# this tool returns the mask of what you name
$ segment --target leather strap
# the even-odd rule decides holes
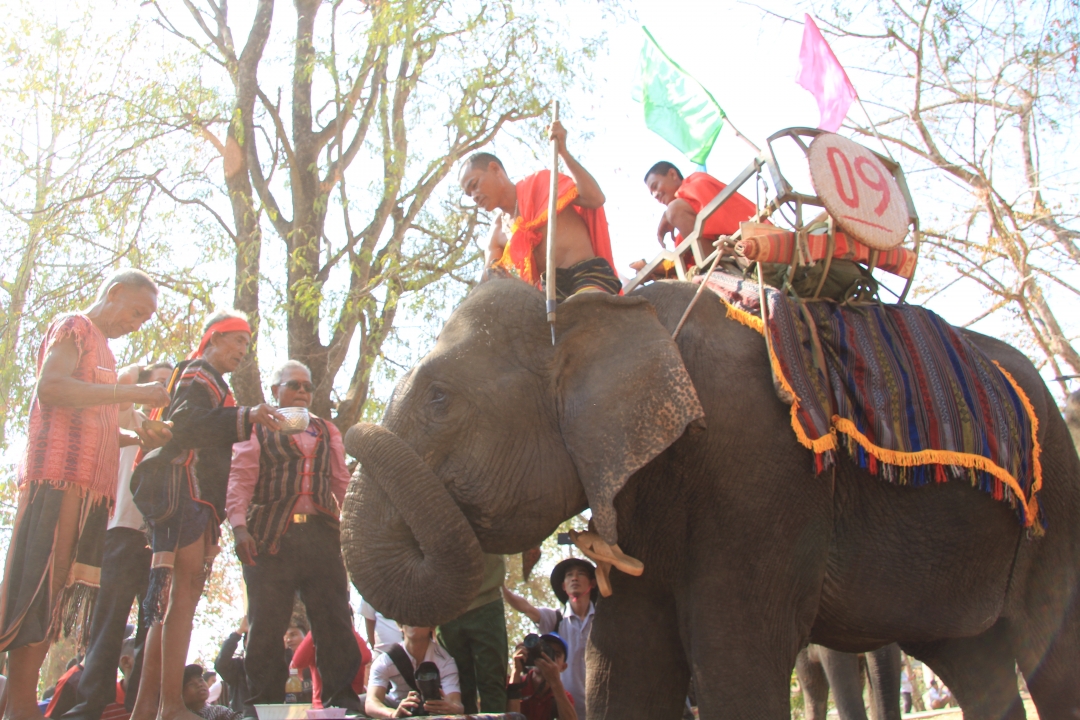
[[[408,686],[415,692],[419,692],[415,682],[414,672],[411,661],[407,653],[401,644],[396,643],[386,650],[391,659]]]

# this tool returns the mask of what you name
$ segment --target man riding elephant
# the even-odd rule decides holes
[[[501,160],[490,153],[473,154],[462,166],[459,182],[462,190],[487,212],[500,211],[497,221],[493,223],[485,257],[487,277],[494,269],[503,274],[513,274],[532,285],[543,288],[547,281],[546,254],[550,183],[550,170],[539,171],[515,184],[509,178]],[[557,120],[549,129],[550,137],[556,141],[559,153],[571,176],[560,175],[557,184],[557,217],[555,233],[556,295],[558,302],[580,292],[598,291],[616,294],[621,290],[621,282],[614,271],[607,221],[603,208],[606,199],[596,180],[566,149],[566,129]]]
[[[541,293],[518,280],[494,280],[477,286],[451,316],[432,349],[399,383],[381,425],[360,424],[346,433],[345,448],[362,462],[343,506],[342,549],[357,589],[385,613],[407,623],[429,626],[453,617],[467,606],[482,581],[483,552],[513,554],[534,546],[588,506],[597,534],[645,564],[640,578],[611,571],[612,594],[596,607],[586,658],[588,718],[679,718],[692,673],[702,718],[789,718],[791,673],[799,650],[811,641],[851,653],[872,650],[893,642],[934,669],[970,717],[1018,717],[1017,667],[1023,673],[1041,718],[1069,718],[1080,712],[1080,510],[1080,462],[1057,406],[1029,359],[998,340],[964,331],[957,338],[1016,383],[1017,411],[1038,421],[1022,445],[1037,448],[1042,480],[1036,502],[1049,526],[1040,538],[1037,515],[1019,514],[991,484],[972,486],[973,473],[930,464],[925,486],[903,485],[872,474],[863,444],[838,449],[832,466],[818,470],[815,455],[793,432],[793,409],[775,393],[768,347],[760,332],[734,317],[719,299],[698,303],[675,342],[670,336],[696,289],[688,283],[658,282],[623,298],[596,293],[569,298],[559,309],[556,346],[552,346]],[[1031,510],[1037,496],[1011,497]]]

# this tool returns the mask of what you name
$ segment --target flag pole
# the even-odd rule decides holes
[[[891,153],[887,145],[879,134],[875,124],[860,97],[857,91],[855,92],[856,99],[870,124],[874,135],[884,148],[889,158],[895,163],[897,162]]]
[[[555,345],[556,299],[556,266],[555,256],[559,157],[557,140],[553,137],[550,142],[552,155],[549,192],[547,234],[546,261],[546,305],[547,319],[551,328],[552,345]],[[559,118],[559,100],[553,100],[553,123],[558,122]]]
[[[754,150],[757,155],[761,155],[761,149],[738,130],[731,121],[727,113],[724,113],[724,118],[727,124],[733,131],[739,139],[743,141]]]

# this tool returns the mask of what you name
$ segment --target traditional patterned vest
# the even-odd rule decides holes
[[[293,508],[301,493],[305,464],[309,460],[310,487],[311,499],[320,512],[325,513],[327,521],[337,524],[338,506],[332,492],[329,431],[324,420],[311,416],[310,425],[317,433],[316,443],[311,455],[304,455],[291,435],[269,431],[259,424],[254,429],[260,443],[259,476],[247,514],[247,527],[258,546],[258,551],[274,554],[278,551],[279,541],[291,522]]]

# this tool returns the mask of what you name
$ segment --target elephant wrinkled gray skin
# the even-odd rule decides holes
[[[1064,415],[1075,445],[1080,451],[1080,391],[1075,391],[1067,397]]]
[[[796,673],[803,691],[806,720],[826,720],[828,696],[831,691],[840,720],[868,720],[863,697],[863,664],[858,654],[840,652],[812,644],[801,650],[796,660]],[[866,675],[870,686],[871,720],[900,720],[902,714],[900,705],[901,685],[901,651],[895,643],[865,654]]]
[[[956,480],[917,489],[891,485],[841,459],[836,473],[813,474],[810,452],[796,443],[787,407],[774,394],[763,338],[727,317],[719,299],[706,293],[675,345],[669,336],[695,290],[689,283],[654,283],[625,298],[589,293],[558,306],[557,345],[552,347],[541,293],[515,279],[484,282],[455,310],[430,353],[399,383],[381,426],[357,425],[347,433],[346,448],[362,462],[343,507],[342,547],[356,588],[382,613],[410,624],[435,625],[465,609],[480,583],[483,553],[517,553],[536,545],[572,515],[590,506],[600,534],[646,565],[641,578],[612,572],[613,595],[599,602],[587,654],[589,718],[678,718],[692,672],[702,718],[788,718],[789,682],[798,650],[811,641],[851,653],[872,650],[895,641],[937,672],[972,718],[1021,718],[1014,664],[1025,674],[1042,720],[1080,716],[1080,615],[1076,590],[1080,565],[1080,464],[1063,419],[1030,361],[999,341],[975,334],[970,337],[1023,385],[1038,414],[1045,484],[1039,500],[1051,524],[1044,539],[1028,538],[1009,506]]]

